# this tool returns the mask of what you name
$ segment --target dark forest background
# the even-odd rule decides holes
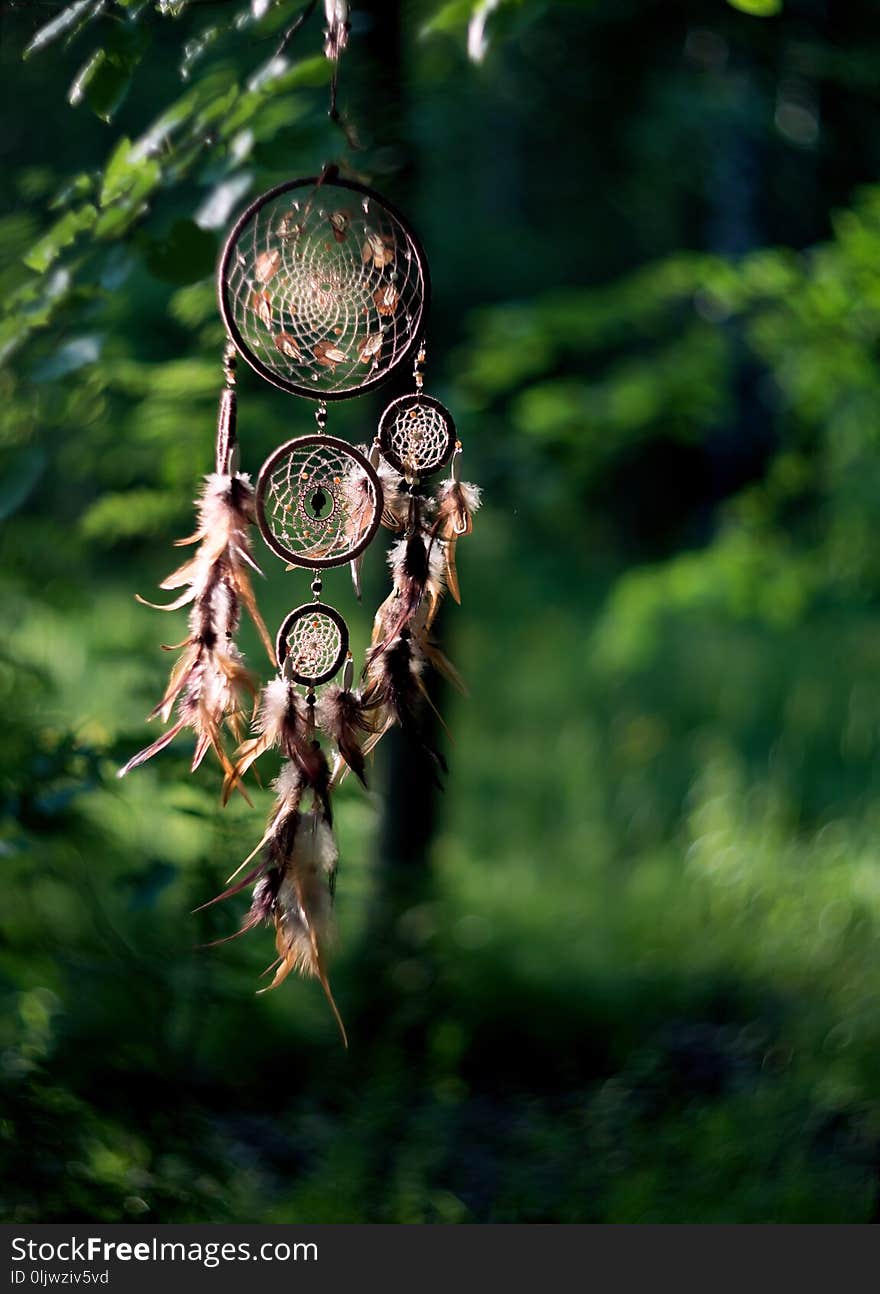
[[[2,1214],[10,1221],[823,1222],[875,1219],[880,1181],[880,775],[880,354],[880,9],[868,0],[736,0],[358,4],[341,72],[340,106],[363,146],[354,153],[328,115],[320,11],[275,54],[301,7],[286,0],[9,0],[2,6],[0,498],[2,560],[0,921]],[[454,736],[445,794],[415,796],[407,750],[394,746],[378,760],[370,797],[347,785],[338,799],[341,857],[334,985],[353,1043],[346,1054],[314,983],[253,996],[272,949],[268,931],[206,953],[195,946],[232,930],[238,911],[192,914],[258,840],[270,792],[220,811],[216,769],[189,778],[186,742],[120,783],[114,772],[144,741],[177,626],[137,604],[175,564],[172,540],[191,531],[191,496],[211,462],[223,336],[211,279],[225,228],[252,195],[334,159],[397,201],[422,233],[435,283],[427,387],[453,408],[465,445],[465,477],[483,484],[486,504],[459,552],[464,604],[444,610],[444,644],[469,683],[469,698],[438,697]],[[312,428],[311,408],[240,373],[242,465],[252,473],[280,440]],[[344,570],[326,583],[362,650],[386,580],[380,544],[367,555],[365,607],[354,604]],[[382,395],[331,408],[329,431],[363,441],[374,429]],[[273,626],[305,589],[269,559],[261,607]]]

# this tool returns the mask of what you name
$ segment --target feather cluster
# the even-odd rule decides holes
[[[266,922],[275,925],[277,961],[269,968],[275,972],[270,988],[276,988],[293,970],[319,979],[345,1040],[345,1029],[330,989],[326,968],[326,950],[332,935],[332,900],[337,862],[330,798],[330,768],[316,735],[319,726],[331,733],[348,765],[363,778],[363,758],[358,737],[367,730],[356,694],[341,688],[331,689],[318,706],[310,705],[282,673],[264,689],[256,719],[256,735],[240,745],[235,764],[224,783],[224,801],[255,761],[270,749],[279,749],[285,761],[275,785],[276,800],[262,839],[233,876],[227,889],[210,903],[227,899],[254,883],[251,907],[237,935]],[[234,878],[259,855],[259,861],[239,881]],[[311,794],[311,807],[302,808],[304,795]]]
[[[317,721],[320,728],[336,746],[340,762],[353,772],[363,786],[367,786],[365,766],[365,739],[369,739],[375,732],[373,715],[362,692],[343,686],[332,685],[325,690],[317,705]]]
[[[332,902],[338,856],[327,809],[326,786],[329,781],[329,771],[322,755],[323,767],[318,784],[310,785],[301,768],[288,759],[274,784],[276,798],[265,833],[255,850],[242,864],[239,872],[259,854],[259,862],[237,882],[234,874],[227,889],[202,907],[209,907],[238,893],[249,885],[254,884],[251,906],[234,938],[264,923],[274,927],[277,958],[266,971],[275,973],[265,992],[278,987],[293,970],[316,979],[321,984],[347,1047],[346,1031],[329,984],[326,965],[327,949],[333,938]],[[312,806],[306,810],[301,807],[305,792],[312,791]]]
[[[172,573],[160,587],[166,590],[184,590],[170,603],[163,606],[138,600],[159,610],[176,610],[190,605],[188,638],[171,650],[182,649],[164,694],[149,716],[172,724],[157,740],[139,752],[118,772],[121,777],[167,747],[182,730],[191,729],[197,738],[191,769],[197,769],[209,749],[213,750],[228,776],[233,768],[223,745],[222,730],[224,723],[239,741],[243,724],[243,697],[256,697],[257,685],[234,642],[243,606],[249,613],[274,661],[274,650],[254,597],[248,568],[259,571],[250,554],[248,530],[254,519],[253,491],[248,477],[237,473],[208,475],[199,503],[198,530],[191,536],[177,545],[199,544],[194,556]]]
[[[410,501],[403,477],[380,455],[375,465],[382,486],[384,504],[382,518],[382,524],[392,531],[399,532],[406,527],[409,511]]]
[[[404,534],[392,547],[388,558],[392,573],[392,591],[377,611],[364,671],[363,700],[372,717],[373,732],[364,746],[368,753],[394,724],[402,728],[427,752],[437,767],[446,771],[442,755],[427,741],[419,716],[425,705],[431,705],[423,679],[427,666],[435,669],[461,691],[465,690],[458,672],[430,636],[432,627],[447,588],[458,603],[460,599],[455,550],[458,539],[471,531],[473,515],[481,504],[479,487],[452,479],[441,483],[432,501],[424,498],[415,490],[406,488],[399,475],[383,461],[382,478],[386,504],[383,523]]]
[[[321,778],[326,764],[315,740],[313,715],[311,709],[283,674],[273,679],[263,690],[255,722],[256,735],[241,744],[224,780],[222,798],[224,805],[253,764],[268,750],[278,749],[286,760],[299,770],[306,784],[326,797],[327,792]],[[331,816],[328,800],[326,813]]]
[[[331,61],[337,61],[341,53],[346,47],[350,30],[349,13],[349,6],[346,0],[325,0],[325,17],[326,21],[324,53],[326,58]]]
[[[459,538],[472,532],[473,514],[479,509],[481,498],[480,488],[475,485],[450,479],[441,484],[437,489],[432,536],[440,544],[444,562],[446,587],[457,604],[461,602],[456,563],[456,546]]]

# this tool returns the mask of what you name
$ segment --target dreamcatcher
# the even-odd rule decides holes
[[[450,413],[424,391],[424,329],[430,289],[424,253],[406,221],[386,200],[328,167],[319,177],[281,184],[253,202],[233,226],[217,273],[220,309],[228,334],[214,473],[206,479],[199,507],[196,554],[161,585],[179,593],[165,609],[191,606],[189,630],[167,689],[151,715],[171,725],[122,769],[120,776],[162,750],[187,727],[195,732],[194,770],[211,749],[223,767],[223,803],[233,794],[261,755],[276,749],[283,757],[272,810],[262,838],[209,906],[253,886],[251,905],[237,935],[267,922],[275,928],[274,989],[293,969],[319,979],[345,1037],[326,971],[337,860],[330,791],[350,771],[366,786],[365,758],[388,729],[397,724],[424,748],[437,768],[446,765],[424,736],[425,671],[434,666],[460,687],[458,675],[432,638],[432,628],[444,591],[460,600],[454,550],[479,505],[479,490],[458,480],[461,449]],[[237,355],[274,387],[316,401],[317,432],[289,440],[269,454],[254,485],[237,467],[235,367]],[[370,646],[357,685],[346,622],[336,609],[322,600],[324,572],[348,564],[360,596],[360,561],[382,524],[397,536],[389,554],[392,589],[376,613]],[[260,569],[252,556],[250,532],[255,523],[266,545],[291,570],[310,570],[312,599],[290,610],[272,642],[255,604],[249,572]],[[415,390],[387,405],[371,445],[358,449],[326,433],[327,402],[362,395],[384,382],[412,355]],[[278,673],[261,691],[233,642],[243,607],[251,615]],[[348,30],[338,1],[329,7],[327,57],[337,58]],[[244,706],[254,701],[253,736],[244,737]],[[449,475],[432,493],[427,480],[448,465]],[[224,732],[238,745],[230,754]]]

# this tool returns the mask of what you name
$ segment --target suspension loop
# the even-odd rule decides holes
[[[455,445],[450,468],[450,479],[455,482],[460,482],[460,462],[462,454],[462,442],[457,439]]]

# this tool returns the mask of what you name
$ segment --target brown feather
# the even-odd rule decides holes
[[[367,786],[362,739],[374,731],[371,714],[361,694],[335,685],[326,689],[319,703],[318,712],[318,724],[335,744],[343,760],[364,786]]]
[[[253,491],[247,476],[215,474],[207,478],[200,498],[198,530],[184,542],[200,544],[194,555],[162,582],[162,588],[184,590],[168,605],[150,604],[138,595],[138,601],[161,610],[174,610],[190,605],[189,636],[177,645],[182,654],[172,669],[163,697],[149,715],[168,722],[176,708],[177,718],[172,730],[173,736],[188,727],[194,731],[196,739],[191,769],[197,769],[210,749],[214,751],[229,782],[234,770],[224,747],[221,732],[224,723],[239,741],[243,722],[242,695],[257,696],[257,679],[244,665],[232,639],[239,625],[241,605],[246,606],[273,660],[274,649],[255,602],[247,567],[254,565],[249,552],[248,528],[254,519]],[[165,748],[171,739],[153,742],[125,765],[119,777]]]

